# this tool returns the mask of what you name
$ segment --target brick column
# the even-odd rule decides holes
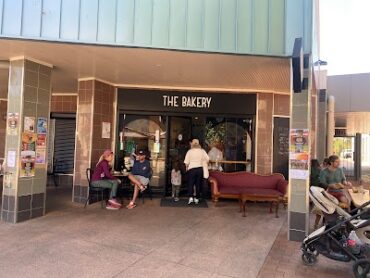
[[[47,160],[46,153],[48,140],[47,139],[47,129],[49,121],[51,88],[51,67],[25,59],[10,61],[9,77],[8,100],[7,110],[8,114],[5,144],[5,170],[8,174],[4,178],[1,220],[8,222],[15,223],[44,215],[45,211],[45,199],[47,176]],[[38,121],[47,123],[42,126],[38,126]]]
[[[116,95],[114,86],[92,79],[94,80],[89,80],[79,81],[77,109],[77,125],[76,141],[75,168],[73,197],[73,201],[82,203],[86,201],[88,185],[86,175],[86,168],[94,168],[102,152],[106,149],[114,149],[113,144],[115,133],[114,124]],[[102,128],[103,122],[110,123],[110,138],[102,138]]]
[[[257,108],[258,108],[257,115],[257,127],[256,134],[257,132],[256,141],[256,173],[261,174],[271,174],[272,170],[272,144],[273,136],[272,138],[273,108],[273,102],[274,94],[267,94],[259,93],[257,98],[258,103]]]
[[[289,178],[289,184],[290,188],[289,192],[288,217],[288,239],[294,241],[302,241],[309,231],[309,184],[310,162],[308,161],[307,168],[303,168],[304,160],[295,153],[290,153]],[[308,151],[308,159],[310,161],[311,141],[311,103],[312,99],[311,94],[312,79],[311,66],[312,64],[310,55],[304,55],[303,65],[301,65],[302,57],[302,39],[296,39],[294,47],[293,60],[293,91],[291,101],[291,117],[290,126],[291,130],[308,130],[309,134],[307,139]],[[297,161],[302,164],[298,170],[300,174],[293,174],[293,171],[297,173]],[[294,143],[290,142],[290,147],[296,150]],[[301,72],[301,66],[303,66],[303,72]],[[301,82],[301,75],[303,78]]]

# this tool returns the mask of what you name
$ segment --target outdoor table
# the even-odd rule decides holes
[[[369,194],[369,190],[365,189],[363,189],[363,192],[356,192],[358,193],[353,192],[353,189],[348,189],[348,191],[352,199],[353,204],[357,207],[359,207],[363,204],[369,201],[370,199]],[[369,206],[366,207],[370,207],[370,204]]]

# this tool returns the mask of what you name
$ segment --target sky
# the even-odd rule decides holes
[[[370,0],[320,0],[320,59],[328,62],[328,75],[336,75],[360,73],[370,72]]]

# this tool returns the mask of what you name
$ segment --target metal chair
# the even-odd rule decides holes
[[[99,199],[99,195],[101,198],[101,207],[104,208],[104,200],[106,203],[108,198],[104,198],[104,194],[106,190],[110,190],[106,188],[94,187],[91,182],[91,178],[93,173],[93,171],[91,168],[87,168],[86,171],[86,177],[88,181],[89,186],[88,191],[88,195],[85,203],[84,208],[86,208],[88,202],[90,201],[92,194],[96,194],[94,195],[97,196],[98,201]]]

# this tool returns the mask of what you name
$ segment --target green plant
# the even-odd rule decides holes
[[[224,139],[226,134],[226,130],[224,122],[215,126],[213,126],[212,122],[208,122],[205,127],[205,143],[209,146],[211,146],[216,143],[224,143]]]

